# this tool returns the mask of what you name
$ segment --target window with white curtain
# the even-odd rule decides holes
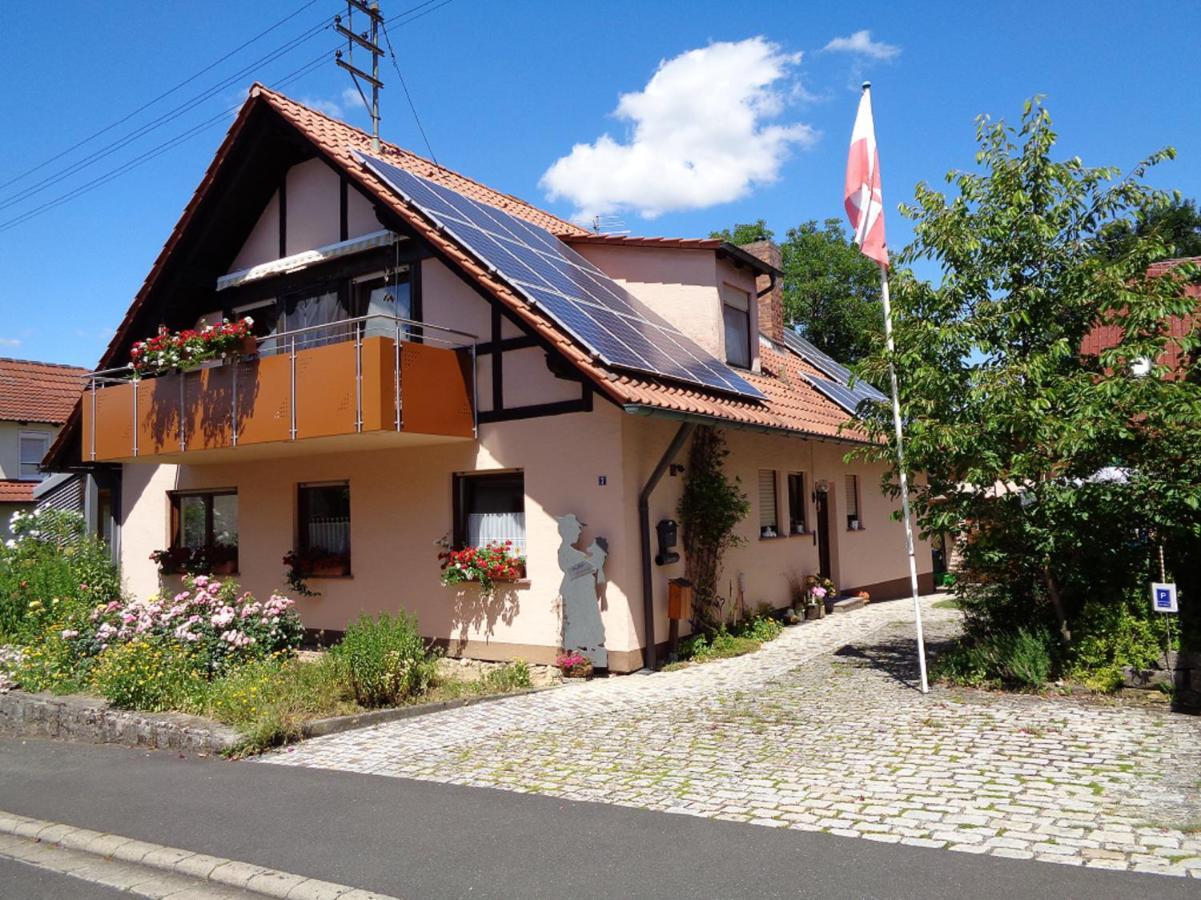
[[[760,537],[774,537],[779,536],[779,523],[777,501],[776,474],[775,470],[760,470],[758,484]]]
[[[527,551],[524,504],[524,477],[522,472],[501,472],[457,475],[455,479],[455,495],[454,542],[457,547],[482,547],[509,542],[514,553],[524,556]]]
[[[350,574],[350,489],[347,481],[317,484],[300,484],[298,490],[298,512],[299,516],[298,539],[302,557],[310,563],[317,559],[327,568],[337,567],[344,576]]]

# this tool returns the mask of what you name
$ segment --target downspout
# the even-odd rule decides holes
[[[651,544],[649,500],[652,493],[673,460],[696,426],[691,422],[683,422],[671,442],[640,492],[638,500],[641,552],[642,593],[644,610],[644,666],[652,671],[656,666],[655,622],[653,599],[652,552]]]

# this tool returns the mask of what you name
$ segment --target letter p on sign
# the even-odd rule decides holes
[[[1178,613],[1177,589],[1175,583],[1152,583],[1152,592],[1153,608],[1156,612],[1167,613]]]

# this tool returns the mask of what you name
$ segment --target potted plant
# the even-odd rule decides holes
[[[496,543],[481,547],[467,547],[460,549],[449,549],[439,554],[441,569],[441,582],[445,586],[474,582],[479,584],[483,595],[488,596],[494,591],[497,582],[515,581],[525,577],[525,558],[513,550],[512,541],[506,541],[502,544]]]
[[[233,322],[225,320],[217,324],[208,324],[198,329],[187,329],[173,333],[161,325],[156,335],[144,341],[135,342],[130,351],[130,365],[136,378],[171,371],[189,371],[210,360],[225,360],[256,351],[258,345],[253,335],[253,318],[246,317]]]
[[[238,556],[237,547],[219,544],[209,547],[172,547],[162,550],[153,551],[150,555],[151,560],[157,564],[161,573],[165,575],[189,574],[194,575],[227,575],[236,574],[238,570]]]
[[[561,671],[565,678],[589,679],[593,676],[593,664],[589,659],[577,651],[573,651],[557,656],[556,665]]]

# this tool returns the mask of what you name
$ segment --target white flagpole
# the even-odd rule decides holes
[[[883,312],[884,312],[886,345],[889,358],[889,373],[902,506],[912,595],[914,607],[920,676],[920,688],[923,695],[929,691],[922,619],[912,526],[908,494],[908,480],[904,456],[902,420],[896,371],[892,360],[894,345],[889,287],[886,265],[880,264]]]

